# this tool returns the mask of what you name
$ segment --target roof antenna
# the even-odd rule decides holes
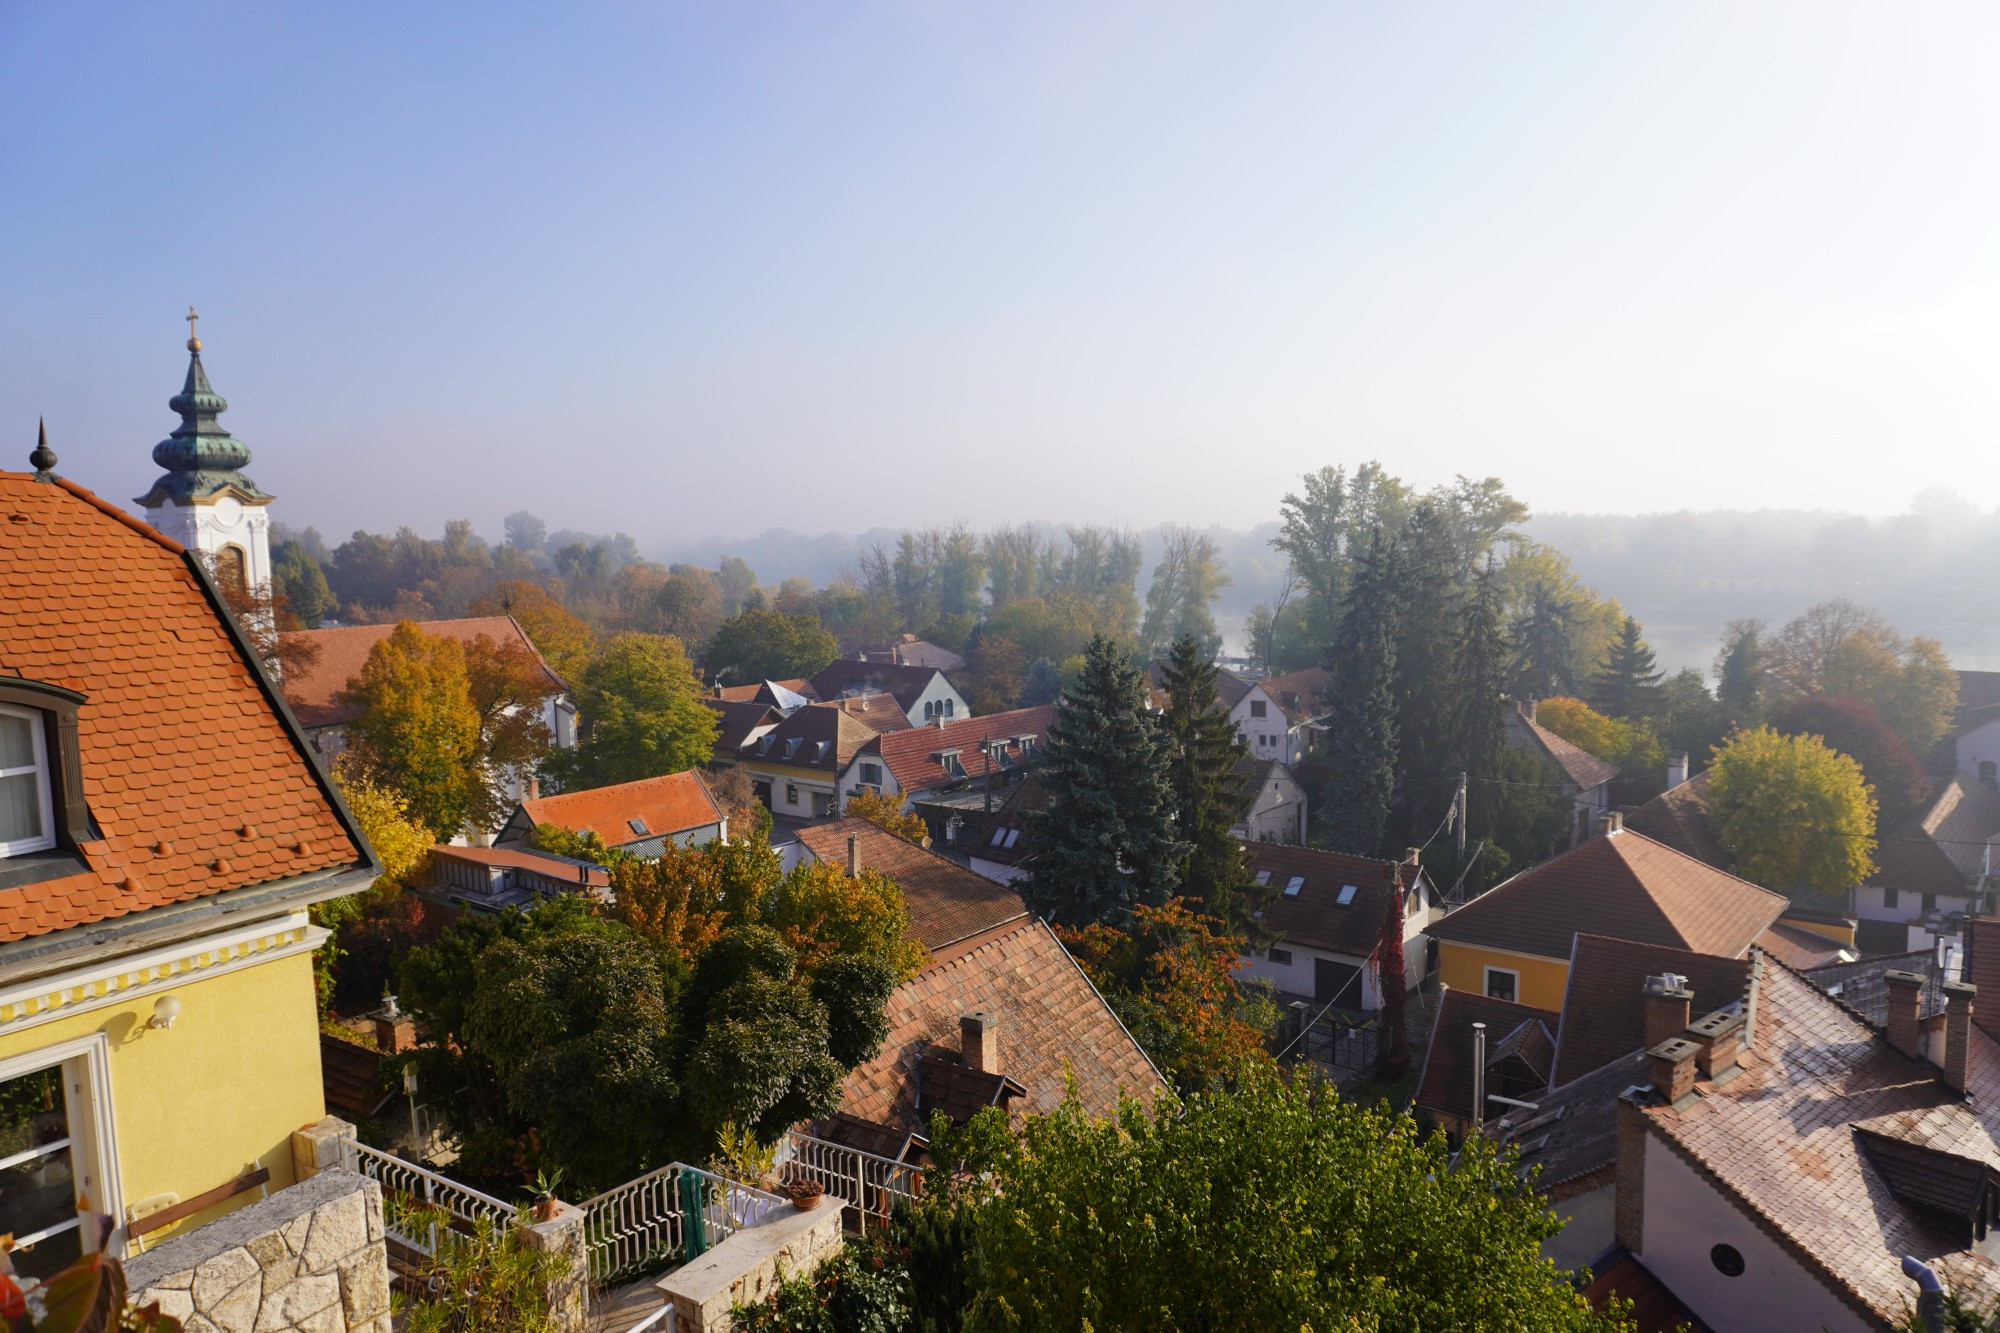
[[[35,468],[34,480],[41,482],[54,482],[58,479],[53,469],[58,461],[56,454],[51,450],[47,442],[45,420],[38,419],[38,444],[29,456],[29,460]]]

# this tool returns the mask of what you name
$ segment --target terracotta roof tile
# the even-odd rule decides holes
[[[1628,829],[1615,835],[1597,837],[1492,889],[1427,928],[1433,937],[1567,960],[1573,935],[1587,933],[1729,957],[1741,957],[1788,905],[1784,897],[1738,879]]]
[[[1742,999],[1750,970],[1748,961],[1588,934],[1576,935],[1559,1028],[1554,1081],[1559,1086],[1645,1047],[1644,981],[1667,972],[1685,977],[1692,995],[1691,1017],[1697,1018]]]
[[[550,824],[575,832],[592,831],[613,847],[652,837],[664,836],[722,821],[723,814],[697,771],[689,770],[632,782],[522,801],[520,808],[535,825]],[[634,818],[642,822],[644,831],[629,826]]]
[[[763,763],[818,770],[829,775],[838,775],[865,746],[876,738],[877,733],[859,718],[831,704],[817,703],[799,708],[741,752],[741,760],[748,765]]]
[[[1709,813],[1708,798],[1710,775],[1705,771],[1662,793],[1624,816],[1624,826],[1725,872],[1732,872],[1733,859],[1716,838]]]
[[[309,727],[343,725],[354,720],[359,710],[338,698],[352,680],[359,676],[374,646],[388,638],[397,626],[393,623],[297,631],[284,637],[317,648],[317,657],[302,671],[295,671],[285,682],[285,693],[301,723]],[[544,660],[524,631],[510,615],[447,619],[416,622],[423,633],[448,637],[467,643],[483,636],[498,644],[512,643],[532,653],[543,672],[550,694],[566,693],[568,686]]]
[[[1441,993],[1414,1104],[1436,1113],[1469,1118],[1473,1106],[1473,1023],[1485,1023],[1489,1065],[1494,1060],[1497,1044],[1525,1024],[1535,1024],[1543,1030],[1544,1039],[1555,1026],[1559,1016],[1552,1012],[1467,991],[1445,990]]]
[[[847,819],[801,829],[797,837],[802,847],[823,863],[843,867],[847,864],[849,836],[857,837],[862,868],[884,874],[901,888],[911,919],[911,936],[934,951],[1015,920],[1027,913],[1016,892],[862,819]]]
[[[85,797],[104,836],[81,849],[93,871],[0,894],[0,941],[19,939],[237,888],[313,872],[369,865],[370,858],[345,824],[304,749],[214,607],[178,545],[72,483],[44,484],[22,474],[0,472],[0,513],[21,514],[24,522],[0,522],[0,677],[16,676],[80,691],[79,734]],[[209,870],[224,845],[233,870],[225,876]],[[303,835],[314,851],[294,856],[285,847]],[[60,605],[62,614],[27,609]],[[115,601],[126,610],[95,609]]]
[[[1518,710],[1507,715],[1511,741],[1516,745],[1537,751],[1555,763],[1569,781],[1581,790],[1587,791],[1617,777],[1619,770],[1613,765],[1593,755],[1544,727]]]
[[[1409,869],[1396,863],[1284,844],[1243,842],[1254,872],[1279,893],[1264,912],[1262,924],[1289,942],[1364,958],[1374,953],[1393,903],[1392,886],[1397,883],[1399,870],[1405,891],[1411,882]],[[1288,889],[1294,879],[1301,881],[1295,894]]]
[[[1043,705],[893,732],[882,736],[873,748],[904,792],[921,792],[969,777],[982,778],[986,770],[980,747],[989,742],[1007,742],[1017,737],[1033,737],[1032,747],[1039,747],[1053,718],[1053,705]],[[1033,755],[1010,743],[1004,756],[995,755],[994,772],[1029,761]],[[946,770],[940,756],[948,751],[958,751],[962,773]]]

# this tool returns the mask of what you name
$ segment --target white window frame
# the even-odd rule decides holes
[[[57,843],[52,800],[53,780],[47,751],[45,715],[38,710],[0,704],[0,715],[19,717],[28,723],[34,760],[30,766],[0,769],[0,778],[34,773],[37,781],[42,834],[33,838],[0,840],[0,859],[52,849]]]
[[[79,1192],[91,1199],[94,1210],[109,1214],[120,1224],[126,1222],[111,1092],[108,1035],[100,1031],[0,1060],[0,1080],[12,1079],[57,1066],[63,1082],[70,1134],[71,1169]]]
[[[1491,984],[1491,975],[1498,973],[1510,976],[1513,980],[1511,1003],[1522,1004],[1521,973],[1518,969],[1514,969],[1485,965],[1482,980],[1482,993],[1489,998],[1500,998],[1493,995]]]

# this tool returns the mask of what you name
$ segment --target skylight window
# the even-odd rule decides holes
[[[1336,899],[1336,905],[1343,906],[1351,905],[1358,891],[1355,885],[1343,885]]]
[[[1000,827],[995,830],[991,841],[993,846],[999,846],[1002,844],[1007,832],[1006,827]]]
[[[1273,872],[1267,869],[1262,869],[1257,871],[1254,878],[1254,882],[1261,887],[1269,884]]]
[[[642,818],[635,817],[627,820],[628,826],[633,834],[641,836],[648,835],[650,831]]]
[[[1018,828],[1008,829],[1005,845],[1007,849],[1013,848],[1018,840],[1020,832]]]
[[[1297,896],[1302,889],[1305,879],[1303,875],[1293,875],[1288,881],[1284,890],[1285,896]]]

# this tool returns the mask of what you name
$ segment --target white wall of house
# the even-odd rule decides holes
[[[839,775],[838,788],[843,806],[846,800],[863,789],[872,788],[888,796],[906,796],[901,808],[907,808],[907,797],[893,773],[877,754],[864,751],[856,756]]]
[[[1964,911],[1971,895],[1925,894],[1870,885],[1856,887],[1852,894],[1853,914],[1863,920],[1903,922],[1913,920],[1936,907],[1949,911]]]
[[[1825,1329],[1833,1333],[1859,1333],[1874,1327],[1760,1228],[1734,1202],[1678,1156],[1656,1133],[1646,1134],[1642,1263],[1701,1320],[1714,1329]],[[1740,1276],[1726,1276],[1713,1264],[1712,1249],[1727,1244],[1740,1253],[1746,1265]]]
[[[969,704],[941,672],[934,675],[923,691],[906,711],[906,715],[913,726],[929,723],[934,725],[939,715],[950,721],[974,716]]]
[[[1310,997],[1315,996],[1316,974],[1315,960],[1322,959],[1360,969],[1359,993],[1341,996],[1341,1007],[1373,1011],[1380,1008],[1380,992],[1375,967],[1371,959],[1303,946],[1287,940],[1282,940],[1268,950],[1245,955],[1237,975],[1254,979],[1269,980],[1278,990],[1292,995]]]
[[[1305,725],[1293,726],[1282,708],[1266,694],[1260,685],[1253,685],[1230,711],[1230,719],[1238,735],[1250,748],[1250,755],[1258,760],[1276,759],[1288,765],[1295,764],[1305,757],[1310,739]]]
[[[1570,846],[1575,846],[1598,834],[1600,817],[1611,810],[1609,783],[1604,783],[1585,789],[1578,789],[1567,783],[1564,788],[1572,793],[1573,811]]]
[[[772,768],[760,769],[754,762],[746,761],[742,767],[753,782],[768,782],[770,786],[770,807],[775,814],[801,819],[838,817],[842,802],[835,798],[836,784],[831,776],[802,776],[795,771]],[[815,805],[814,796],[824,798],[819,806]]]
[[[1995,719],[1970,730],[1958,737],[1955,745],[1957,766],[1960,771],[1977,780],[1992,782],[2000,781],[2000,719]]]
[[[1266,841],[1291,845],[1304,844],[1307,824],[1307,805],[1305,790],[1282,770],[1271,770],[1242,822],[1232,830],[1232,835],[1247,841]]]

